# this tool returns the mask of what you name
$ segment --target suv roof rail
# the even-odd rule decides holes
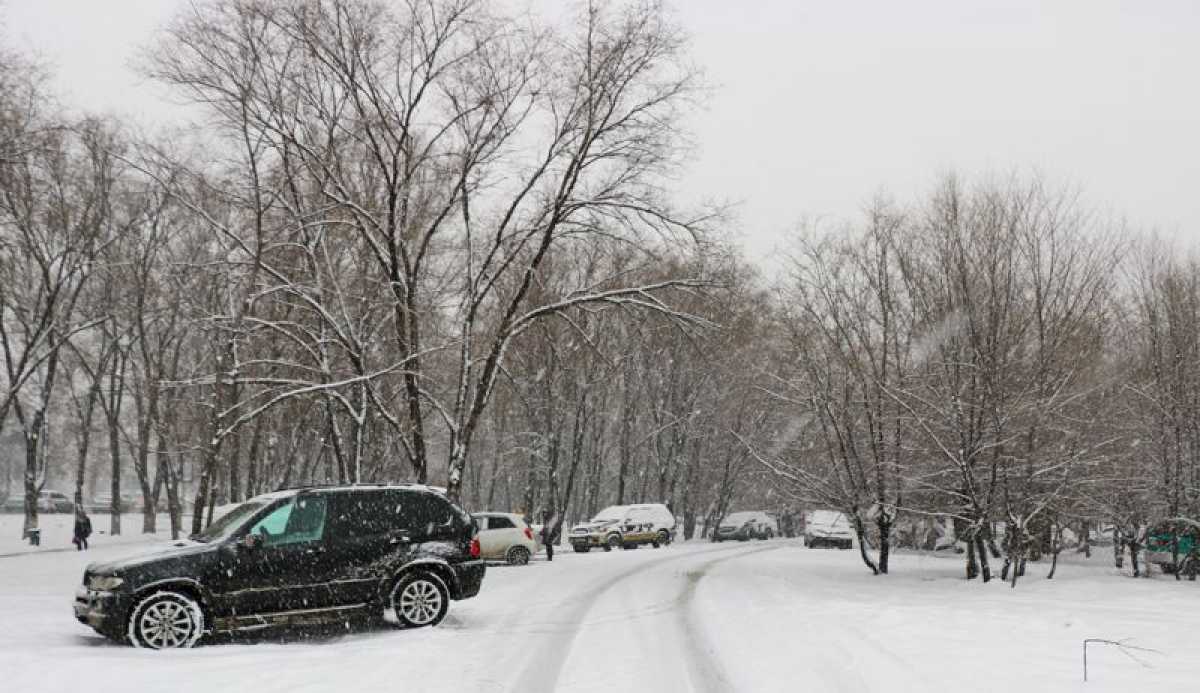
[[[288,485],[275,488],[274,492],[293,490],[298,490],[348,488],[383,488],[410,487],[431,490],[441,493],[445,492],[443,488],[412,482],[386,482],[379,482],[313,483]]]

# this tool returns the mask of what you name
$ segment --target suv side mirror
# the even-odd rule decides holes
[[[263,542],[263,536],[258,534],[248,533],[239,542],[240,547],[247,550],[255,550],[262,546]]]

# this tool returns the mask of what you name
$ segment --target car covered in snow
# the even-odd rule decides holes
[[[74,610],[77,620],[113,639],[152,649],[190,647],[207,634],[252,631],[273,627],[375,621],[393,616],[401,626],[434,626],[446,615],[450,601],[476,596],[486,571],[470,516],[430,487],[357,485],[292,489],[258,496],[237,506],[187,542],[121,560],[88,565],[75,595]]]
[[[472,520],[476,527],[482,559],[504,561],[512,565],[526,565],[539,548],[534,531],[520,514],[493,512],[472,513]]]
[[[113,504],[113,497],[111,493],[107,492],[102,492],[94,495],[91,502],[91,510],[95,512],[110,512]],[[122,512],[129,512],[140,510],[140,504],[135,496],[124,494],[119,495],[118,509]]]
[[[713,535],[713,540],[718,542],[728,540],[746,541],[752,539],[770,539],[779,533],[777,522],[769,515],[762,511],[743,511],[729,514],[721,521]]]
[[[635,548],[640,545],[649,544],[656,548],[669,544],[672,540],[675,526],[675,518],[664,504],[635,504],[608,507],[598,513],[588,522],[575,525],[571,530],[568,538],[576,552],[586,552],[596,546],[608,551],[614,548]]]
[[[804,543],[808,548],[829,547],[841,549],[851,549],[853,545],[854,535],[848,519],[843,513],[832,510],[816,510],[805,513]]]
[[[72,513],[75,509],[75,505],[70,496],[63,492],[52,490],[41,490],[39,494],[37,502],[38,510],[47,513]]]

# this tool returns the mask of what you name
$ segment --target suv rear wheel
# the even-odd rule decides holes
[[[616,548],[620,548],[622,544],[621,536],[614,534],[608,537],[604,546],[604,551],[610,551]]]
[[[195,600],[183,593],[172,591],[159,591],[151,594],[138,601],[131,613],[127,633],[130,642],[137,647],[152,649],[167,649],[190,648],[198,641],[203,632],[204,622],[203,611]]]
[[[408,627],[433,626],[440,622],[446,614],[449,606],[449,593],[443,581],[430,573],[421,571],[406,573],[397,580],[390,596],[390,603],[400,623]]]

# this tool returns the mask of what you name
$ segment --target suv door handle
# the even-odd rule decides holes
[[[325,552],[325,548],[319,546],[306,549],[304,552],[307,555],[314,555],[321,554]]]
[[[388,540],[389,545],[397,545],[402,544],[411,543],[411,538],[407,535],[397,535],[399,536],[394,536]]]

